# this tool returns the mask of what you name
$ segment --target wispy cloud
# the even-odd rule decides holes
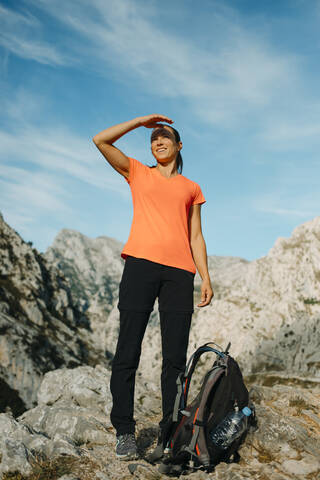
[[[292,190],[284,186],[281,191],[277,190],[269,193],[259,195],[258,197],[254,199],[254,208],[258,211],[286,218],[290,221],[292,218],[296,218],[296,221],[301,221],[301,219],[311,218],[319,215],[320,193],[299,191],[298,189],[294,194]]]
[[[314,101],[311,94],[304,90],[303,82],[304,70],[300,56],[276,47],[267,36],[250,27],[243,15],[231,7],[213,1],[209,21],[202,12],[204,24],[210,28],[210,42],[200,31],[196,42],[183,31],[168,28],[165,20],[169,18],[158,3],[143,1],[91,0],[90,5],[84,0],[64,2],[60,0],[28,0],[23,14],[2,7],[4,22],[3,44],[11,52],[42,62],[60,65],[84,66],[118,82],[136,83],[137,88],[164,98],[180,98],[193,114],[204,124],[231,130],[235,128],[250,128],[252,136],[257,135],[257,140],[274,145],[274,149],[290,149],[290,137],[305,139],[306,135],[313,138],[318,137],[319,121],[300,128],[293,118],[302,118]],[[63,25],[64,29],[55,45],[41,40],[38,46],[33,33],[43,31],[43,26],[38,19],[27,11],[28,6],[32,5]]]
[[[226,9],[212,21],[221,23],[216,31],[212,28],[210,45],[195,44],[194,39],[190,39],[184,34],[171,32],[156,22],[160,7],[153,3],[111,0],[106,3],[99,0],[93,0],[89,5],[83,1],[69,1],[62,9],[59,1],[46,2],[42,0],[37,0],[34,4],[53,16],[70,29],[78,33],[82,41],[70,43],[74,56],[86,56],[86,60],[103,75],[110,76],[110,68],[119,72],[119,81],[143,81],[143,88],[164,97],[175,97],[186,98],[191,107],[203,121],[229,126],[240,121],[253,110],[271,104],[275,97],[284,93],[289,87],[289,78],[292,89],[297,69],[294,56],[282,55],[261,39],[256,34],[241,26],[241,19],[232,9]]]
[[[60,52],[52,45],[45,41],[36,37],[41,35],[41,22],[27,11],[23,14],[13,11],[0,5],[0,27],[1,31],[0,40],[0,45],[6,48],[8,52],[12,53],[22,58],[34,60],[42,64],[55,65],[61,66],[72,63],[70,56],[68,59],[60,50]]]
[[[46,174],[42,172],[31,172],[24,168],[17,168],[10,166],[0,165],[0,181],[2,193],[1,196],[1,202],[7,209],[11,210],[19,205],[19,209],[27,207],[29,212],[34,209],[46,211],[62,211],[66,212],[68,209],[67,203],[62,201],[67,196],[67,192],[57,184],[59,179],[55,176]]]
[[[2,27],[7,27],[7,29],[16,28],[23,26],[36,27],[40,27],[41,24],[39,20],[33,15],[30,12],[26,11],[22,14],[13,10],[5,8],[4,6],[0,5],[0,13],[2,21]]]
[[[41,124],[38,120],[49,107],[48,102],[41,96],[21,89],[14,92],[10,90],[10,102],[1,97],[2,114],[7,118],[7,129],[0,129],[0,209],[6,214],[6,218],[18,229],[30,238],[30,226],[39,222],[42,217],[50,216],[51,221],[59,220],[68,226],[73,215],[77,215],[77,208],[70,192],[91,186],[96,188],[103,192],[114,192],[117,196],[130,202],[130,192],[126,183],[119,175],[115,175],[110,167],[97,150],[91,139],[78,135],[69,129],[68,125],[59,125]],[[130,149],[128,140],[124,147]]]
[[[273,142],[276,148],[288,147],[288,135],[304,138],[304,131],[292,123],[293,117],[301,117],[308,103],[312,105],[313,99],[303,92],[303,72],[301,58],[287,51],[281,50],[272,45],[267,36],[257,33],[235,9],[212,2],[210,42],[201,39],[201,31],[197,42],[178,29],[174,32],[166,27],[166,22],[157,22],[158,17],[166,19],[160,6],[153,2],[134,2],[130,0],[110,0],[106,2],[99,0],[91,0],[90,5],[84,0],[71,0],[63,4],[60,0],[29,0],[28,4],[40,9],[65,27],[60,40],[54,48],[52,56],[47,51],[37,54],[37,48],[30,48],[30,52],[34,52],[34,59],[46,58],[57,64],[83,65],[119,82],[134,82],[147,92],[165,98],[182,98],[196,117],[205,124],[231,129],[248,126],[260,141]],[[39,22],[34,15],[9,12],[11,28],[14,22],[26,23],[33,28],[39,28]],[[314,138],[318,133],[318,127],[309,126],[308,133]],[[11,31],[12,51],[15,38],[21,38]],[[21,49],[28,56],[28,47]]]
[[[8,104],[8,115],[12,114],[15,124],[11,131],[0,130],[0,152],[4,162],[21,161],[26,164],[33,165],[48,172],[53,172],[64,176],[67,175],[71,179],[76,179],[93,186],[106,190],[112,190],[121,195],[124,195],[122,178],[109,175],[100,153],[96,155],[96,149],[91,138],[82,137],[71,131],[67,125],[39,125],[26,120],[23,114],[24,108],[24,95],[18,95],[17,99]],[[33,96],[30,93],[26,96],[33,111]],[[34,101],[45,102],[44,98],[34,97]],[[20,111],[19,120],[15,114]]]
[[[40,244],[43,250],[52,239],[56,232],[52,225],[59,220],[64,222],[64,219],[72,218],[73,211],[67,189],[60,185],[62,180],[57,176],[41,171],[30,171],[26,166],[22,168],[18,168],[11,165],[6,165],[0,164],[0,210],[4,215],[4,219],[20,233],[25,240],[34,239],[34,232],[37,232],[37,236],[42,238]]]
[[[319,105],[314,105],[309,108],[301,108],[301,116],[293,119],[278,118],[271,122],[267,122],[264,130],[259,136],[264,145],[266,145],[268,149],[280,151],[283,150],[295,151],[303,149],[306,153],[310,148],[314,150],[315,144],[320,148],[320,110]]]
[[[48,107],[48,100],[35,92],[27,89],[23,86],[15,89],[9,85],[6,85],[6,89],[0,90],[0,107],[2,116],[6,118],[6,122],[7,130],[11,130],[13,131],[18,127],[23,128],[24,125],[36,121],[44,116]],[[5,141],[4,137],[1,141]]]
[[[29,124],[21,130],[17,129],[14,133],[10,133],[0,130],[0,151],[2,158],[6,159],[5,162],[10,162],[10,158],[16,161],[22,161],[27,165],[34,165],[48,172],[53,172],[71,180],[75,179],[87,184],[103,190],[113,191],[120,195],[128,197],[128,190],[123,188],[123,179],[118,175],[111,175],[110,166],[105,165],[102,155],[97,150],[93,143],[91,138],[84,138],[79,136],[68,130],[67,126],[58,128],[40,127]]]
[[[270,213],[274,215],[285,216],[285,217],[289,216],[290,217],[305,218],[317,216],[319,212],[314,209],[313,211],[311,210],[304,211],[300,210],[289,209],[279,208],[275,208],[269,205],[259,209],[262,211],[266,213]]]

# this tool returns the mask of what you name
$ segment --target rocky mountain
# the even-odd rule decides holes
[[[20,235],[7,225],[1,215],[0,220],[0,393],[0,411],[4,411],[7,407],[17,414],[35,405],[37,392],[42,378],[46,372],[65,366],[71,368],[84,364],[106,363],[104,353],[99,351],[92,340],[91,326],[88,318],[76,305],[72,298],[70,286],[62,272],[52,265],[28,243],[24,242]]]
[[[106,339],[110,333],[110,326],[107,319],[117,300],[118,294],[118,289],[124,262],[120,255],[122,248],[122,244],[114,239],[102,236],[95,239],[91,239],[74,230],[63,229],[56,237],[51,247],[46,250],[45,257],[50,263],[62,270],[69,282],[73,301],[81,312],[85,313],[90,322],[94,342],[98,347],[107,352],[115,347],[107,344]],[[113,324],[114,335],[118,334],[118,326]]]
[[[215,293],[211,306],[202,309],[196,306],[191,329],[189,353],[201,343],[213,341],[224,347],[231,341],[231,352],[239,361],[247,375],[251,374],[257,377],[267,370],[281,375],[292,374],[320,378],[320,358],[319,354],[320,332],[320,216],[296,228],[290,238],[279,238],[274,246],[265,257],[249,262],[241,258],[211,256],[207,259]],[[122,245],[104,236],[92,240],[76,232],[64,230],[58,236],[53,245],[46,253],[46,257],[52,262],[60,266],[73,285],[74,293],[81,292],[82,304],[86,306],[93,330],[97,331],[96,339],[104,350],[114,352],[118,329],[117,295],[123,264],[120,254]],[[145,337],[140,365],[140,373],[150,379],[158,378],[161,359],[161,345],[156,302]],[[195,305],[199,302],[201,281],[197,273],[195,280]]]
[[[108,362],[115,348],[118,330],[118,287],[124,263],[120,256],[122,245],[115,240],[105,237],[90,239],[72,230],[62,230],[44,256],[22,240],[1,218],[0,263],[0,410],[10,406],[14,416],[8,413],[0,414],[0,479],[14,478],[14,472],[20,472],[16,479],[27,480],[35,478],[32,472],[46,472],[47,477],[65,480],[99,480],[128,478],[128,467],[114,457],[114,434],[109,417],[111,404]],[[279,238],[265,257],[249,262],[240,258],[211,256],[208,260],[215,296],[211,306],[202,309],[196,306],[191,329],[189,354],[202,343],[213,340],[224,347],[231,341],[231,354],[240,362],[257,409],[259,430],[250,434],[240,453],[242,457],[240,464],[220,464],[210,476],[199,471],[185,477],[196,480],[206,478],[230,480],[250,478],[278,480],[319,479],[320,423],[319,409],[320,393],[320,216],[294,229],[290,238]],[[138,442],[142,459],[135,466],[134,477],[144,479],[167,478],[143,460],[156,438],[156,425],[160,418],[160,380],[161,346],[156,302],[145,336],[137,379],[135,412],[138,429]],[[195,385],[212,360],[205,357],[195,375]],[[201,281],[197,274],[195,281],[195,306],[199,301]]]
[[[224,345],[229,339],[233,345],[231,351],[241,363],[244,370],[248,373],[264,372],[268,370],[312,377],[320,379],[320,358],[319,354],[320,332],[320,216],[294,229],[291,238],[279,238],[266,256],[255,261],[239,264],[233,268],[230,278],[225,272],[224,277],[219,276],[219,269],[212,273],[212,278],[218,294],[210,307],[199,311],[196,317],[196,325],[191,334],[192,342],[197,344],[211,338]]]
[[[94,313],[103,311],[106,315],[110,312],[118,294],[118,286],[121,276],[124,262],[120,256],[123,244],[111,238],[103,236],[95,239],[91,239],[74,230],[62,229],[54,240],[52,246],[48,248],[45,254],[46,259],[61,269],[70,282],[72,296],[80,309],[84,312],[89,312]]]
[[[1,382],[11,400],[30,402],[34,385],[27,387],[30,378],[40,378],[43,372],[72,363],[65,352],[70,351],[76,356],[75,365],[88,362],[88,356],[94,357],[100,354],[110,360],[115,348],[118,331],[118,287],[124,263],[120,256],[122,244],[108,237],[91,239],[73,230],[62,230],[46,253],[41,256],[1,219],[1,332]],[[266,257],[250,262],[240,258],[209,256],[208,263],[215,293],[211,306],[201,309],[196,306],[191,330],[189,353],[202,342],[213,341],[224,346],[231,340],[231,352],[239,361],[245,372],[257,378],[267,370],[282,376],[289,372],[298,376],[319,377],[320,361],[318,346],[320,342],[320,217],[316,218],[296,228],[289,239],[279,239]],[[139,373],[149,379],[158,378],[161,359],[160,336],[156,301],[144,341]],[[201,280],[197,274],[195,281],[195,306],[199,300]],[[51,332],[71,328],[73,340],[69,341],[70,332],[53,336]],[[24,354],[23,368],[18,359],[13,362],[7,358],[14,358],[19,351],[19,360]],[[56,338],[61,342],[63,335],[68,348],[56,345]],[[18,327],[24,333],[14,340]],[[36,333],[30,337],[29,323]],[[47,353],[39,358],[38,352],[43,350]],[[25,393],[19,396],[20,384]],[[5,335],[15,329],[15,335]],[[34,368],[38,373],[38,377],[33,376]],[[82,346],[90,342],[90,349]],[[12,372],[18,366],[22,371]],[[26,368],[30,362],[34,366]]]

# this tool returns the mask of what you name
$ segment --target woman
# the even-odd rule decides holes
[[[138,457],[135,436],[135,422],[133,416],[135,374],[139,363],[142,339],[156,298],[158,297],[159,307],[163,358],[161,380],[163,417],[160,423],[158,445],[153,455],[161,456],[165,444],[176,395],[176,378],[185,367],[189,333],[193,308],[193,294],[194,276],[197,268],[202,279],[200,308],[210,304],[213,294],[208,270],[206,247],[202,234],[200,209],[205,200],[198,184],[181,175],[182,170],[181,143],[179,134],[173,127],[158,122],[174,123],[166,116],[153,114],[141,117],[110,127],[96,135],[93,140],[100,151],[115,170],[122,175],[130,186],[133,200],[134,212],[129,238],[120,255],[126,260],[119,288],[120,331],[114,359],[110,386],[113,398],[111,421],[117,432],[116,456],[125,460]],[[149,167],[126,155],[112,144],[129,131],[142,126],[153,129],[151,137],[151,151],[157,162],[157,166]]]

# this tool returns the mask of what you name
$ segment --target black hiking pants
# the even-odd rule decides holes
[[[134,395],[135,377],[140,358],[142,341],[148,321],[156,299],[158,296],[162,345],[162,371],[161,375],[162,407],[163,417],[160,423],[160,427],[164,434],[171,419],[177,390],[176,381],[178,374],[185,369],[187,351],[193,306],[194,274],[186,270],[156,263],[145,259],[128,256],[126,260],[119,288],[120,329],[116,351],[112,365],[112,372],[110,386],[113,399],[113,405],[110,417],[118,435],[126,433],[134,433],[135,429],[134,410]]]

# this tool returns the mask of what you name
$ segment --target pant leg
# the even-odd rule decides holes
[[[134,399],[135,377],[140,358],[142,341],[151,311],[143,312],[120,310],[120,331],[115,355],[113,360],[110,387],[113,399],[113,405],[110,417],[112,424],[116,430],[118,435],[128,433],[134,433],[135,429],[134,410]]]
[[[193,293],[194,291],[194,273],[179,268],[168,266],[163,266],[161,274],[161,285],[159,297],[159,306],[161,330],[162,342],[162,356],[163,358],[161,380],[163,417],[160,423],[160,428],[164,437],[165,437],[168,425],[171,421],[177,390],[176,380],[179,374],[185,369],[190,327],[194,305]]]
[[[161,380],[162,400],[162,407],[163,417],[159,424],[165,438],[167,428],[170,423],[173,411],[177,390],[176,380],[179,374],[185,369],[190,327],[191,324],[192,312],[166,312],[160,311],[160,318],[162,341],[162,356],[163,358]]]
[[[113,360],[110,386],[113,399],[113,404],[110,419],[118,434],[134,433],[135,423],[133,416],[134,408],[134,395],[135,377],[140,358],[142,342],[146,327],[158,293],[160,284],[160,265],[144,259],[127,256],[121,280],[119,286],[119,297],[118,308],[120,312],[120,331],[115,356]]]

